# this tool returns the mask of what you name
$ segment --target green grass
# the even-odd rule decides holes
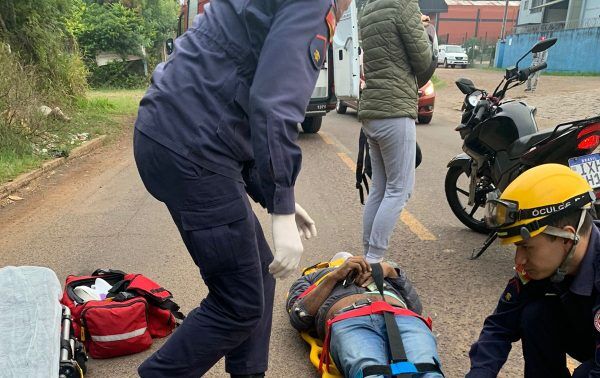
[[[20,174],[39,167],[43,161],[40,157],[33,155],[23,155],[15,152],[0,150],[0,184],[9,181]]]
[[[542,75],[553,76],[559,76],[574,77],[578,76],[585,77],[596,77],[600,76],[600,73],[596,72],[562,72],[556,71],[552,72],[542,71]]]
[[[133,127],[133,121],[136,115],[139,102],[145,90],[95,90],[88,93],[86,98],[79,99],[72,107],[62,109],[63,113],[72,119],[69,123],[49,117],[35,121],[35,132],[28,131],[28,135],[16,133],[0,125],[0,184],[11,180],[23,173],[39,167],[44,161],[60,156],[67,156],[72,149],[82,144],[85,140],[89,140],[102,135],[107,135],[110,140],[117,138],[124,130]],[[83,138],[84,133],[88,134],[84,141],[74,137],[79,135]]]
[[[479,69],[487,71],[501,72],[505,72],[505,69],[503,68],[497,68],[492,66],[486,65],[474,64],[472,67],[472,68],[477,69]]]
[[[542,75],[551,76],[558,76],[575,77],[579,76],[584,77],[595,77],[600,76],[600,73],[596,72],[573,72],[551,71],[542,71]],[[485,65],[474,64],[473,68],[478,69],[489,71],[501,72],[505,72],[505,68],[500,68],[492,67]],[[526,68],[525,66],[521,68]]]
[[[434,74],[431,79],[432,83],[433,82],[435,90],[440,90],[446,87],[447,85],[447,83]]]

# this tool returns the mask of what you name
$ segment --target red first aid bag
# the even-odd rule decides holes
[[[84,343],[91,357],[96,358],[107,358],[131,354],[146,350],[151,346],[153,337],[164,337],[170,334],[183,318],[178,306],[171,300],[172,294],[153,281],[140,274],[128,274],[115,270],[97,270],[89,276],[69,276],[66,281],[65,288],[61,302],[70,308],[76,336]],[[97,278],[102,278],[112,286],[106,299],[85,301],[76,294],[74,289],[79,286],[92,286]]]

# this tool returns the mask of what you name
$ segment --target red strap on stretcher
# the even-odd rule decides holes
[[[377,314],[381,314],[385,312],[389,312],[395,315],[416,317],[420,319],[427,325],[429,329],[432,329],[432,321],[430,317],[425,318],[408,309],[395,307],[384,301],[377,301],[369,305],[340,314],[327,321],[326,337],[325,338],[320,358],[319,368],[319,372],[323,373],[323,364],[328,372],[330,362],[330,358],[329,349],[331,328],[332,324],[339,321],[356,317]]]

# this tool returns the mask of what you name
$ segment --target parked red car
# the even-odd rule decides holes
[[[425,85],[418,90],[418,123],[422,124],[426,124],[430,123],[433,116],[435,97],[435,89],[432,81],[428,81]],[[358,101],[342,101],[338,99],[336,106],[336,112],[343,115],[349,107],[358,111]]]
[[[433,116],[435,97],[435,89],[432,81],[428,81],[425,85],[418,90],[418,122],[421,124],[429,124]]]

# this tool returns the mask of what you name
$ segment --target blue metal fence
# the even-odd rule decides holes
[[[556,37],[558,40],[556,44],[548,50],[547,71],[564,72],[589,72],[600,73],[600,28],[590,28],[566,30],[542,33],[536,33],[509,35],[504,42],[498,41],[496,50],[495,67],[503,68],[511,66],[543,36],[547,38]],[[531,63],[531,54],[519,66],[523,67]]]

